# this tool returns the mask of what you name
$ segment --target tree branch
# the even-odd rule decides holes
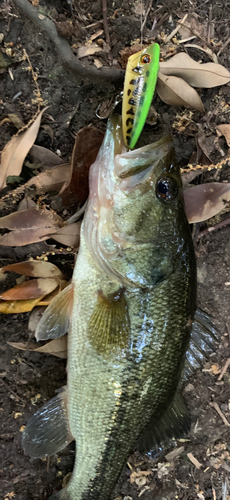
[[[64,67],[69,70],[74,74],[80,76],[84,76],[94,80],[97,79],[110,81],[117,84],[122,83],[124,76],[124,70],[120,70],[116,68],[103,67],[98,69],[92,65],[83,63],[73,54],[70,46],[66,39],[63,38],[58,35],[55,25],[52,20],[51,20],[30,4],[28,0],[14,0],[15,5],[40,29],[46,34],[53,43],[59,57]]]

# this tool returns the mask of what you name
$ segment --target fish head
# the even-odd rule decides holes
[[[123,284],[127,285],[146,287],[153,286],[166,277],[172,272],[178,259],[184,259],[189,251],[188,247],[191,242],[190,232],[184,209],[182,189],[179,167],[176,163],[173,144],[171,137],[165,137],[154,143],[132,151],[127,151],[122,144],[122,133],[120,117],[109,121],[105,139],[98,157],[91,172],[91,184],[90,193],[91,199],[86,217],[84,232],[96,261],[108,274],[119,277]]]

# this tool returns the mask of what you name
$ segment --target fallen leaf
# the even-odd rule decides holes
[[[191,87],[181,78],[174,76],[166,76],[159,71],[156,87],[157,92],[160,98],[166,103],[172,105],[176,105],[183,106],[196,109],[204,113],[204,108],[201,100],[196,90]]]
[[[42,307],[41,305],[39,306],[34,308],[30,315],[28,323],[28,329],[30,333],[30,338],[34,335],[38,324],[44,312],[45,308],[45,306]]]
[[[51,233],[50,236],[51,237],[56,241],[69,247],[77,248],[79,246],[80,236],[80,232],[81,222],[76,222],[78,223],[75,223],[64,226],[54,233]]]
[[[69,207],[83,205],[87,199],[89,190],[88,183],[88,174],[90,166],[95,160],[103,140],[104,134],[98,129],[94,127],[88,126],[82,129],[77,133],[71,161],[71,172],[68,184],[63,191],[60,193],[62,200],[64,206]]]
[[[49,354],[65,359],[67,358],[67,335],[65,335],[57,339],[54,339],[49,342],[43,346],[41,347],[37,347],[35,343],[31,343],[28,349],[29,351],[33,351],[38,352]],[[28,347],[26,343],[7,342],[7,344],[15,348],[26,351]]]
[[[223,66],[219,64],[211,63],[200,64],[193,60],[188,54],[182,52],[177,54],[167,61],[160,63],[160,71],[165,75],[176,76],[181,78],[185,80],[189,85],[200,88],[210,88],[225,84],[230,81],[230,74],[228,70]]]
[[[104,65],[98,60],[100,59],[95,58],[94,60],[94,64],[98,69],[102,67]]]
[[[38,305],[39,307],[42,306],[48,306],[54,298],[55,297],[67,286],[68,282],[65,280],[59,280],[59,287],[57,288],[52,292],[42,298]]]
[[[204,166],[202,169],[202,167],[194,169],[194,170],[185,170],[181,172],[182,183],[183,185],[184,186],[188,184],[194,180],[195,178],[203,173],[208,170],[208,166]]]
[[[12,138],[6,145],[3,150],[1,154],[0,175],[0,190],[6,187],[6,178],[9,176],[19,176],[21,172],[22,166],[25,158],[32,146],[36,138],[40,125],[42,115],[47,108],[46,106],[39,114],[36,119],[28,129],[24,132],[20,133]]]
[[[19,130],[25,126],[25,125],[21,118],[17,115],[13,113],[8,113],[8,115],[9,121],[13,123],[15,127]]]
[[[21,211],[26,210],[30,208],[36,208],[36,204],[31,198],[25,197],[19,202],[17,209],[17,211]]]
[[[197,14],[191,13],[193,14],[188,14],[188,15],[185,22],[181,25],[180,24],[181,19],[182,21],[182,17],[178,23],[180,27],[178,31],[182,39],[186,39],[192,35],[196,33],[195,32],[204,38],[207,38],[208,24],[208,22],[204,19],[202,19],[202,24],[200,21],[199,23],[199,18],[195,15]],[[210,34],[211,38],[214,36],[213,32],[213,28],[211,25],[212,31]]]
[[[94,55],[94,54],[102,51],[103,49],[96,43],[92,43],[88,44],[81,46],[78,50],[77,56],[79,59],[90,55]]]
[[[200,469],[202,466],[202,464],[196,459],[192,453],[187,453],[187,455],[189,459],[197,469]]]
[[[183,192],[185,205],[186,213],[189,223],[193,223],[200,222],[204,221],[214,216],[226,207],[225,201],[230,201],[230,183],[215,183],[211,183],[201,184],[188,189]]]
[[[51,144],[53,144],[54,136],[54,134],[52,128],[51,129],[50,125],[46,124],[42,124],[44,125],[41,125],[41,127],[50,138],[51,140]]]
[[[221,124],[216,127],[217,131],[221,132],[220,133],[220,135],[223,135],[225,137],[228,147],[230,147],[230,124]]]
[[[33,162],[40,167],[49,167],[47,168],[53,167],[59,165],[63,163],[62,159],[55,153],[52,151],[44,147],[36,145],[33,145],[29,152],[29,154],[32,158]]]
[[[71,174],[71,164],[67,163],[52,168],[51,170],[47,170],[30,179],[26,184],[26,186],[35,186],[37,194],[44,193],[52,191],[59,192],[63,188],[64,184],[66,185],[69,181]]]
[[[38,304],[41,299],[41,297],[39,298],[33,299],[19,300],[11,301],[13,300],[8,301],[4,301],[0,302],[0,313],[9,314],[23,313],[32,311],[33,308]]]
[[[0,295],[0,299],[8,301],[31,299],[41,298],[45,296],[50,293],[57,288],[59,283],[57,279],[51,278],[39,278],[37,279],[29,280],[22,283],[18,285],[16,285],[12,288],[4,292]]]
[[[174,460],[182,454],[180,453],[183,453],[185,448],[186,447],[182,446],[178,448],[176,448],[167,454],[165,456],[166,460],[169,461],[169,462]]]
[[[212,162],[208,154],[207,148],[206,145],[206,136],[201,125],[199,123],[198,125],[198,132],[196,140],[197,144],[197,152],[196,163],[202,165],[208,165],[212,164]]]
[[[99,30],[95,33],[92,35],[91,34],[90,40],[92,41],[99,37],[99,36],[103,35],[104,31],[105,30],[100,29],[102,30]]]
[[[48,239],[50,233],[55,233],[59,226],[62,222],[61,218],[52,212],[45,209],[36,209],[32,208],[30,209],[12,213],[4,217],[0,218],[0,228],[4,229],[5,228],[12,231],[1,236],[0,237],[0,245],[7,246],[22,246]]]
[[[31,261],[26,261],[13,264],[2,267],[0,270],[4,272],[9,271],[24,275],[29,277],[48,278],[56,278],[63,279],[63,275],[57,266],[51,263],[46,261],[30,260]]]

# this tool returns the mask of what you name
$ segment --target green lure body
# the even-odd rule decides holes
[[[152,100],[155,89],[159,69],[160,47],[156,42],[129,57],[126,70],[124,86],[122,110],[122,123],[123,135],[126,147],[130,150],[134,148],[144,126]]]

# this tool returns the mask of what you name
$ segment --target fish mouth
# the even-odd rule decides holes
[[[173,148],[173,142],[171,136],[165,136],[157,141],[141,148],[130,151],[116,155],[114,161],[114,172],[115,176],[122,180],[140,174],[148,169],[152,170],[155,166],[167,156]]]

